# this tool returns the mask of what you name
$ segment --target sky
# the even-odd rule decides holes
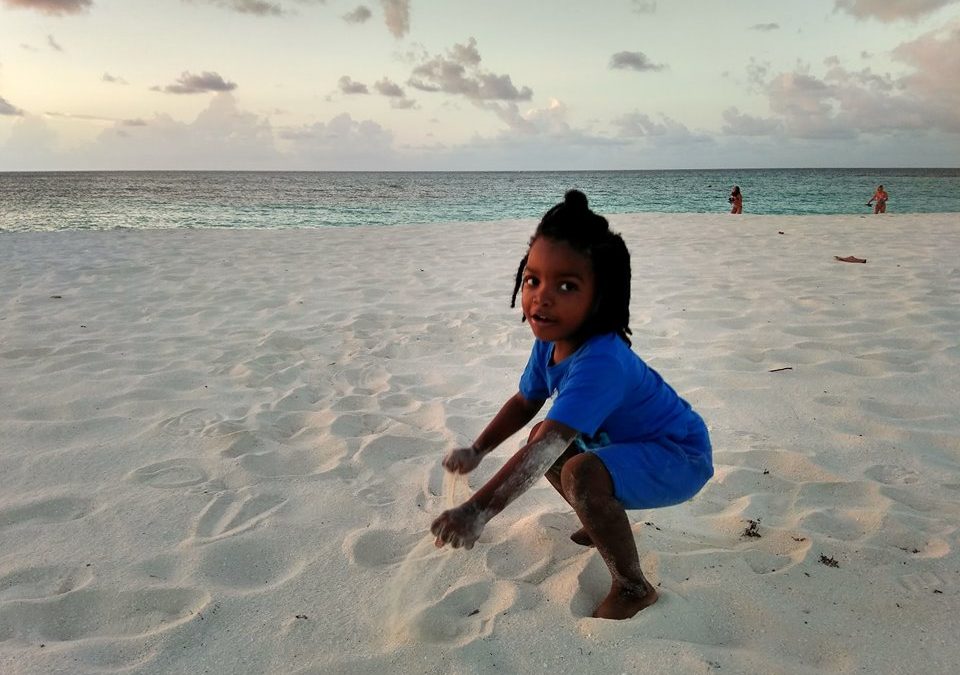
[[[0,0],[0,170],[559,170],[812,167],[960,167],[960,0],[278,0]]]

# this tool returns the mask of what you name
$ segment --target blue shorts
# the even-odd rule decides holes
[[[681,438],[665,437],[643,442],[612,443],[601,433],[598,438],[582,440],[578,437],[577,443],[580,448],[599,457],[612,478],[615,498],[627,509],[651,509],[679,504],[695,496],[713,475],[712,451],[706,425],[698,417],[690,423],[686,436]]]

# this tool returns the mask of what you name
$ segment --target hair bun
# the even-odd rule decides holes
[[[564,194],[564,205],[574,209],[586,211],[589,209],[588,204],[588,199],[584,193],[575,189],[571,189]]]

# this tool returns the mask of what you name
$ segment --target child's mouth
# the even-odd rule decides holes
[[[538,314],[533,314],[530,318],[531,322],[539,324],[548,324],[555,323],[554,319]]]

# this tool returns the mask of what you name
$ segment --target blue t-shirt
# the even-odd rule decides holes
[[[683,399],[616,334],[608,333],[591,337],[571,355],[556,365],[551,365],[553,343],[536,340],[519,386],[520,394],[528,400],[545,400],[557,394],[546,418],[564,424],[591,438],[604,431],[611,443],[646,441],[664,437],[679,439],[686,438],[692,422],[699,421],[699,417]]]

